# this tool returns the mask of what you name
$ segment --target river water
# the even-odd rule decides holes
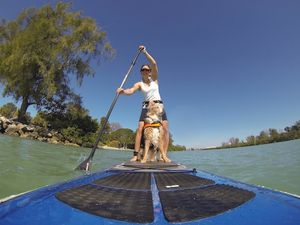
[[[217,150],[174,152],[169,153],[170,158],[175,161],[185,165],[189,168],[197,168],[197,170],[203,170],[214,173],[218,175],[229,177],[247,183],[261,185],[266,187],[300,195],[300,140],[249,147],[221,150]],[[70,147],[39,142],[4,135],[0,135],[0,199],[10,195],[16,194],[61,181],[67,180],[82,175],[82,171],[74,171],[74,169],[83,159],[89,155],[91,149]],[[132,156],[132,152],[128,151],[104,150],[98,150],[94,156],[92,171],[101,169],[105,169],[128,160]]]

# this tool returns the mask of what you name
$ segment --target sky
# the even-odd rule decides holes
[[[160,93],[163,99],[169,122],[170,131],[176,144],[197,148],[218,146],[235,136],[241,140],[251,135],[257,135],[263,130],[274,128],[282,131],[286,126],[290,126],[300,119],[300,1],[296,0],[166,0],[141,0],[78,0],[73,2],[71,11],[81,11],[83,16],[92,17],[107,34],[108,39],[116,52],[114,59],[104,61],[99,65],[92,63],[96,75],[92,78],[85,78],[81,87],[72,82],[72,89],[82,96],[84,107],[88,109],[93,119],[105,116],[115,95],[115,91],[122,81],[136,53],[139,45],[145,45],[149,53],[154,57],[158,64]],[[141,93],[137,92],[133,96],[120,96],[110,118],[110,122],[119,122],[121,126],[135,130],[137,126],[143,99]],[[31,7],[40,7],[46,4],[54,5],[58,1],[26,0],[1,0],[0,19],[12,20],[24,9]],[[141,64],[147,63],[146,57],[141,54],[125,85],[126,89],[142,79],[139,70]],[[0,105],[14,101],[10,98],[0,96]],[[33,116],[35,111],[32,106],[29,110]]]

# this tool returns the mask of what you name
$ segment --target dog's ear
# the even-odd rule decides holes
[[[159,107],[161,112],[163,112],[164,108],[165,107],[161,104],[160,103],[160,107]]]

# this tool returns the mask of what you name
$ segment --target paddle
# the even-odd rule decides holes
[[[119,95],[119,93],[117,93],[113,100],[113,101],[108,111],[103,124],[100,131],[99,132],[95,143],[90,154],[87,159],[84,160],[80,165],[75,168],[77,170],[83,170],[88,171],[90,168],[92,161],[94,155],[97,148],[99,142],[103,134],[107,124],[108,120],[113,109],[118,99]],[[138,57],[140,54],[142,50],[140,48],[137,54],[132,62],[130,67],[122,82],[120,86],[120,88],[122,88],[126,81],[132,69],[136,62]]]

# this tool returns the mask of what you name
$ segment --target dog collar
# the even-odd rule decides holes
[[[144,125],[144,128],[151,127],[160,127],[161,125],[161,123],[157,122],[153,123],[148,123]]]

